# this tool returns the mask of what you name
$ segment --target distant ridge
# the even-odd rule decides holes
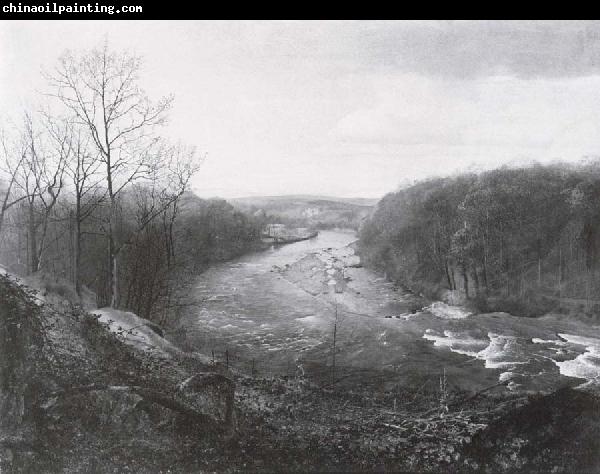
[[[380,199],[378,198],[357,198],[339,197],[316,195],[303,195],[285,195],[263,196],[251,196],[236,198],[230,198],[226,200],[230,202],[249,205],[277,201],[279,202],[284,201],[302,203],[307,203],[319,201],[336,202],[358,206],[370,207],[375,206]]]

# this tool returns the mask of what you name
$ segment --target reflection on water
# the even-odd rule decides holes
[[[307,361],[327,366],[331,350],[331,336],[336,305],[338,313],[338,363],[351,367],[394,371],[399,374],[408,372],[437,373],[441,368],[454,369],[457,380],[493,377],[500,381],[507,381],[511,389],[545,390],[568,382],[563,376],[584,378],[592,388],[600,386],[600,329],[551,317],[535,319],[513,317],[503,313],[475,315],[440,302],[411,315],[406,294],[370,271],[362,268],[348,269],[348,284],[342,295],[310,292],[296,281],[292,282],[280,271],[311,254],[321,256],[329,249],[340,249],[357,239],[353,233],[323,231],[315,238],[248,255],[235,261],[212,268],[198,278],[195,295],[202,301],[200,309],[187,317],[188,336],[196,349],[207,354],[229,352],[231,363],[242,369],[252,366],[264,371],[298,373]],[[304,270],[311,279],[323,272],[323,278],[328,278],[327,269],[310,265]]]

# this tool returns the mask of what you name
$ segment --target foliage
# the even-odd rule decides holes
[[[387,273],[388,277],[413,288],[428,289],[439,297],[448,290],[479,303],[501,309],[503,302],[518,314],[534,315],[549,310],[576,304],[592,307],[595,303],[593,296],[600,287],[597,271],[600,264],[600,168],[597,162],[577,166],[557,165],[536,165],[520,168],[502,168],[486,172],[425,181],[385,196],[360,231],[361,252],[367,265]]]

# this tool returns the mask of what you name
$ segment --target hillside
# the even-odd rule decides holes
[[[513,472],[539,466],[540,452],[552,454],[558,442],[560,447],[543,466],[562,472],[589,472],[600,464],[597,449],[597,399],[592,395],[568,389],[556,394],[531,398],[499,392],[493,386],[474,394],[447,387],[445,380],[417,388],[405,387],[374,393],[371,387],[340,380],[339,388],[319,385],[302,376],[248,376],[192,352],[183,352],[160,335],[160,329],[131,313],[107,309],[85,312],[57,295],[36,294],[7,275],[0,275],[0,468],[4,472],[140,472],[277,472],[285,465],[285,472],[403,472],[426,471],[479,472],[483,465],[491,470]],[[568,417],[556,418],[561,410],[568,410]],[[386,377],[385,372],[363,376]]]
[[[372,207],[377,204],[380,198],[350,198],[314,195],[282,195],[278,196],[252,196],[237,198],[231,198],[227,201],[248,205],[266,205],[273,204],[277,202],[290,202],[303,203],[315,201],[321,201],[342,203],[351,205]]]
[[[120,472],[125,469],[141,472],[159,472],[176,463],[191,468],[189,450],[206,450],[206,441],[230,436],[236,427],[233,411],[233,382],[210,367],[202,357],[184,353],[160,337],[145,321],[130,313],[103,310],[97,315],[85,312],[65,300],[55,306],[43,302],[44,297],[17,283],[12,277],[0,275],[0,405],[2,416],[0,420],[0,469],[4,472]],[[195,434],[200,427],[207,436],[200,440]],[[194,469],[204,468],[196,464]]]
[[[595,296],[600,289],[599,269],[600,265],[600,163],[581,165],[537,165],[521,168],[503,168],[479,174],[467,174],[449,178],[428,180],[385,196],[362,228],[360,246],[365,264],[384,273],[390,278],[416,291],[447,300],[473,302],[481,311],[506,311],[513,314],[532,316],[552,311],[567,310],[591,317],[598,314],[599,302]]]
[[[292,195],[288,196],[277,196],[251,197],[230,199],[231,203],[240,210],[253,215],[261,216],[268,222],[279,222],[296,227],[307,227],[324,229],[337,227],[358,229],[361,222],[369,215],[377,201],[376,199],[353,198],[342,198],[300,195]]]

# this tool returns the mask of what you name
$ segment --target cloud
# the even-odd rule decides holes
[[[383,71],[449,78],[476,78],[503,75],[525,78],[542,78],[573,77],[600,73],[600,24],[596,21],[496,21],[411,21],[247,22],[213,26],[217,31],[227,27],[231,32],[228,39],[238,44],[235,50],[228,53],[238,56],[240,61],[257,65],[279,64],[283,69],[299,61],[325,71],[335,68],[339,71]]]
[[[461,147],[481,150],[503,148],[508,156],[516,149],[527,149],[540,156],[553,148],[558,152],[566,146],[596,153],[600,150],[600,109],[596,106],[600,101],[600,76],[592,76],[576,79],[548,79],[528,80],[511,77],[494,77],[457,81],[450,81],[421,76],[401,75],[372,78],[377,95],[370,107],[363,107],[348,114],[336,123],[330,133],[331,138],[341,144],[369,144],[376,145]]]
[[[403,72],[409,72],[438,77],[455,78],[471,78],[502,75],[508,75],[522,78],[569,77],[598,74],[600,70],[600,23],[592,21],[439,21],[435,22],[395,22],[378,24],[377,34],[370,34],[368,26],[359,27],[356,32],[364,41],[361,57],[370,68],[377,67]]]

